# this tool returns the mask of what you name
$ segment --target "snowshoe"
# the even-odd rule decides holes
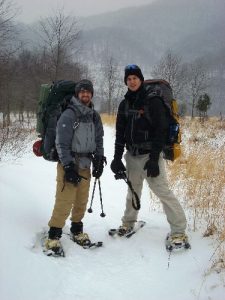
[[[114,236],[117,235],[117,236],[129,238],[130,237],[133,235],[147,223],[143,221],[137,221],[134,226],[135,227],[131,227],[125,226],[123,225],[116,229],[110,229],[108,232],[108,233],[110,236]]]

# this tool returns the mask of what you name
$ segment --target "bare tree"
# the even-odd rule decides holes
[[[172,51],[168,50],[164,56],[161,59],[158,64],[154,66],[152,73],[153,77],[157,78],[161,78],[167,80],[170,84],[173,90],[174,96],[179,98],[182,94],[182,92],[184,88],[186,80],[186,70],[185,66],[182,62],[181,58],[176,54],[172,53]]]
[[[12,92],[11,79],[12,81],[13,68],[11,68],[13,55],[14,55],[17,49],[15,41],[16,41],[16,31],[15,27],[12,22],[14,18],[17,14],[18,10],[14,2],[9,0],[0,0],[0,108],[2,113],[3,119],[3,126],[7,126],[10,122],[10,111],[11,101],[7,98]]]
[[[45,55],[49,62],[49,66],[51,66],[52,80],[57,80],[62,75],[63,69],[66,63],[70,60],[72,60],[72,56],[78,49],[75,44],[79,37],[80,33],[76,19],[76,18],[64,14],[64,9],[58,9],[53,15],[41,20],[39,23],[38,30],[42,43],[44,46]]]
[[[118,101],[121,97],[122,83],[122,81],[119,75],[119,68],[117,63],[113,56],[110,54],[108,50],[106,50],[105,53],[105,57],[104,62],[102,66],[102,70],[103,82],[101,85],[101,89],[103,98],[105,100],[106,106],[106,110],[108,114],[113,114],[116,112],[117,108]]]
[[[0,46],[1,44],[0,51],[0,60],[4,60],[6,54],[9,55],[9,48],[11,48],[12,42],[14,39],[16,31],[15,27],[12,22],[15,17],[19,12],[19,10],[14,2],[10,0],[0,0]]]
[[[191,98],[191,116],[193,119],[196,105],[196,103],[201,94],[205,92],[209,85],[209,80],[207,72],[202,60],[197,60],[191,64],[188,65],[188,92]]]

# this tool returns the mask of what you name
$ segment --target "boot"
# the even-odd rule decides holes
[[[80,220],[80,222],[73,222],[72,221],[70,230],[73,235],[76,235],[80,233],[83,233],[83,224]]]
[[[88,246],[91,242],[87,233],[83,233],[83,223],[81,222],[73,222],[72,221],[70,230],[71,232],[71,237],[73,241],[82,246]]]
[[[118,231],[118,235],[122,236],[127,234],[133,230],[133,227],[131,226],[121,225],[120,227],[119,225]]]
[[[190,245],[188,240],[188,236],[184,233],[176,233],[174,234],[168,234],[166,240],[166,247],[169,249],[189,248],[190,248]]]
[[[52,251],[56,254],[61,253],[61,248],[62,248],[61,244],[59,240],[61,237],[62,233],[62,229],[60,228],[54,227],[50,227],[48,234],[48,239],[46,239],[45,244],[45,248]]]

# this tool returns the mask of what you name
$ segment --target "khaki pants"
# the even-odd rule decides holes
[[[127,173],[127,175],[132,184],[134,190],[137,194],[140,200],[144,180],[145,178],[152,192],[158,197],[162,204],[169,223],[171,228],[171,233],[183,233],[186,228],[186,218],[183,210],[180,204],[173,193],[169,188],[165,170],[164,161],[162,157],[159,158],[159,163],[160,175],[156,177],[147,177],[147,172],[143,169],[146,162],[149,158],[148,154],[143,155],[133,156],[128,152],[125,154]],[[137,222],[138,211],[132,207],[132,194],[129,188],[126,200],[126,207],[122,221],[124,225],[133,225],[136,220]]]
[[[56,190],[55,203],[53,211],[52,216],[48,224],[51,227],[55,227],[60,228],[64,227],[66,220],[71,212],[71,222],[80,222],[84,216],[88,200],[90,183],[91,176],[90,173],[90,169],[80,169],[79,174],[87,178],[88,180],[82,179],[78,186],[75,186],[72,184],[64,181],[64,170],[61,164],[58,163],[57,168],[57,185]]]

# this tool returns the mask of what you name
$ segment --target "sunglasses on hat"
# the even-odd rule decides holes
[[[126,66],[125,69],[126,70],[135,70],[140,68],[136,65],[134,64],[130,64]]]

